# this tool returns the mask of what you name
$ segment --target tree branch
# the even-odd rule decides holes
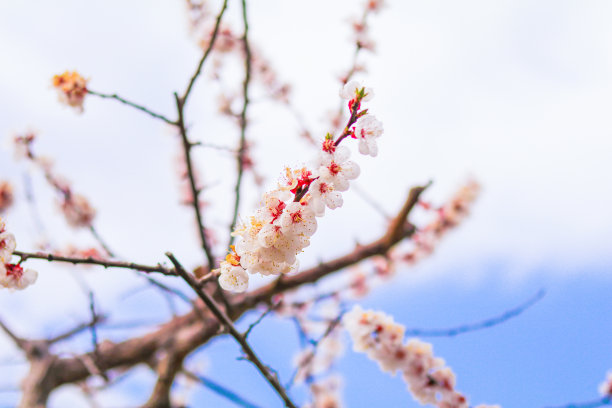
[[[273,375],[268,367],[264,365],[246,340],[245,336],[240,333],[233,324],[232,320],[222,311],[210,295],[201,289],[195,278],[188,274],[172,253],[165,253],[174,265],[177,272],[202,300],[220,322],[225,326],[229,333],[241,346],[249,361],[253,363],[266,380],[275,390],[284,402],[286,407],[291,408],[297,408],[297,406],[292,402],[283,386],[280,383],[277,377]]]
[[[176,121],[174,121],[161,114],[156,113],[147,108],[143,106],[127,100],[123,98],[116,94],[107,94],[94,91],[87,89],[87,93],[93,95],[97,96],[104,99],[113,99],[118,101],[128,106],[132,107],[145,113],[157,119],[159,119],[171,125],[176,126]]]
[[[63,262],[75,264],[82,264],[97,265],[106,268],[118,268],[129,269],[149,273],[153,273],[154,272],[169,276],[176,276],[176,273],[173,269],[165,267],[159,264],[156,266],[151,266],[139,264],[131,262],[112,261],[96,259],[92,257],[83,258],[59,256],[49,253],[38,252],[34,253],[19,251],[15,250],[13,254],[20,257],[22,262],[23,262],[29,259],[40,259],[52,262]]]

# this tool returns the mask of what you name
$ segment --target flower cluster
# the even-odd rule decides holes
[[[4,222],[0,218],[0,286],[5,288],[16,289],[24,289],[35,282],[37,278],[37,272],[30,269],[25,269],[18,264],[9,263],[16,247],[16,241],[14,235],[6,231]]]
[[[87,87],[87,80],[75,71],[72,72],[66,71],[60,75],[55,75],[52,80],[53,87],[57,89],[59,98],[61,102],[75,108],[80,112],[82,112],[84,99],[88,92]]]
[[[325,213],[326,208],[333,209],[340,207],[343,203],[341,192],[347,191],[351,180],[357,178],[360,171],[357,164],[349,160],[350,152],[346,146],[339,146],[340,142],[348,136],[359,139],[361,153],[375,156],[377,151],[375,139],[382,133],[382,125],[371,115],[367,114],[367,110],[361,110],[361,102],[373,98],[373,91],[353,81],[344,86],[340,93],[341,97],[348,99],[351,116],[347,125],[341,135],[335,141],[332,135],[328,134],[323,141],[317,157],[310,166],[297,169],[287,168],[276,189],[265,193],[260,207],[232,233],[238,240],[225,261],[221,263],[219,281],[222,288],[238,292],[246,290],[248,286],[248,274],[275,275],[285,274],[297,269],[297,255],[310,244],[310,238],[317,230],[317,217],[322,217]]]
[[[599,391],[601,395],[608,398],[612,398],[612,370],[607,373],[606,379],[605,381],[601,383],[599,387]]]
[[[377,362],[382,370],[393,374],[400,371],[404,380],[408,383],[410,390],[415,398],[422,404],[430,404],[443,408],[468,408],[467,398],[455,390],[455,376],[451,369],[444,366],[444,360],[434,357],[431,345],[412,338],[404,344],[404,336],[405,328],[401,325],[394,322],[393,318],[381,312],[365,311],[357,305],[343,317],[343,325],[349,333],[353,342],[353,350],[360,352],[365,352],[369,358]],[[488,408],[484,404],[476,408]]]

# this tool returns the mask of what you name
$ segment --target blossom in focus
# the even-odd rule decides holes
[[[359,143],[359,152],[365,155],[376,156],[378,152],[378,148],[375,140],[382,135],[383,131],[382,123],[376,119],[373,115],[364,115],[356,121],[354,128],[354,137],[358,139]]]
[[[55,75],[52,80],[53,87],[57,88],[59,100],[69,106],[76,108],[79,112],[83,112],[83,105],[84,99],[88,92],[87,89],[87,80],[75,71],[66,71],[60,75]]]
[[[277,188],[264,194],[260,207],[247,220],[242,220],[232,234],[237,239],[231,260],[226,260],[219,269],[221,286],[225,289],[236,291],[246,290],[248,274],[275,275],[286,274],[298,268],[297,255],[310,245],[310,238],[317,229],[317,217],[324,216],[325,208],[336,209],[344,203],[340,193],[349,190],[349,181],[357,178],[360,172],[358,165],[348,159],[351,151],[345,146],[338,146],[347,136],[352,135],[350,129],[357,118],[365,115],[366,110],[360,111],[360,103],[373,97],[373,91],[352,80],[341,90],[341,96],[350,99],[349,106],[351,117],[343,133],[335,139],[331,134],[327,134],[317,157],[310,166],[294,169],[286,167]],[[383,131],[379,121],[375,121],[368,133],[364,130],[364,138],[378,137]]]
[[[219,283],[222,288],[229,291],[236,292],[244,292],[248,287],[248,283],[249,279],[248,275],[245,270],[241,267],[232,265],[227,262],[222,262],[220,270],[221,274],[219,278]]]
[[[344,146],[339,146],[334,154],[322,154],[318,172],[320,178],[331,183],[335,190],[344,192],[348,190],[349,186],[349,181],[357,178],[360,173],[360,167],[355,163],[348,160],[350,153],[349,149]]]
[[[358,81],[351,80],[342,87],[339,93],[340,97],[347,100],[352,100],[357,98],[361,101],[369,101],[374,97],[374,93],[372,89],[367,87],[362,86]]]

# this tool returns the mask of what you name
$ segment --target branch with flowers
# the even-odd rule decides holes
[[[239,359],[249,362],[284,407],[342,408],[342,380],[335,364],[345,349],[344,333],[349,335],[354,349],[377,362],[382,372],[400,373],[415,401],[444,408],[468,408],[468,393],[458,391],[455,374],[433,351],[433,346],[418,339],[405,340],[406,328],[384,313],[351,306],[393,279],[400,268],[410,266],[432,255],[438,243],[468,217],[481,188],[475,180],[467,180],[445,203],[435,204],[425,200],[431,181],[408,189],[404,200],[376,238],[306,268],[298,260],[310,254],[311,239],[333,211],[340,211],[361,172],[357,159],[351,159],[352,147],[368,160],[376,160],[384,127],[367,104],[375,97],[374,90],[353,78],[367,72],[359,60],[364,51],[374,51],[374,42],[369,32],[369,20],[382,9],[383,1],[369,0],[360,8],[361,17],[352,23],[354,51],[348,70],[338,80],[341,110],[332,116],[331,130],[318,141],[306,126],[291,95],[291,87],[280,78],[250,35],[247,0],[240,1],[240,28],[236,30],[228,20],[231,2],[223,0],[213,13],[208,2],[186,0],[192,31],[197,33],[201,47],[200,58],[183,91],[170,94],[176,118],[116,93],[90,89],[90,80],[75,71],[66,71],[51,78],[61,102],[83,114],[87,98],[108,100],[144,114],[171,131],[180,146],[180,181],[187,191],[181,201],[188,206],[198,242],[197,263],[190,268],[178,251],[163,250],[152,263],[135,262],[126,255],[120,256],[94,226],[96,206],[61,176],[50,159],[35,152],[36,133],[28,131],[13,138],[18,155],[38,171],[55,195],[67,226],[85,231],[96,242],[93,247],[61,249],[48,239],[29,251],[17,244],[10,210],[16,200],[11,183],[0,181],[0,212],[11,224],[0,221],[0,287],[22,291],[33,285],[41,274],[53,273],[49,264],[82,275],[86,266],[95,266],[86,273],[99,274],[104,268],[137,274],[168,296],[182,300],[184,308],[148,331],[135,331],[122,338],[106,336],[103,330],[115,318],[88,292],[88,320],[50,337],[29,339],[0,319],[0,327],[27,361],[27,372],[19,382],[21,393],[18,405],[23,408],[46,408],[56,390],[74,384],[95,405],[98,393],[113,387],[143,365],[152,376],[151,387],[139,400],[142,407],[180,407],[199,403],[181,400],[176,385],[184,381],[195,381],[226,399],[227,404],[254,406],[264,405],[242,394],[242,387],[222,386],[201,370],[188,366],[217,337],[227,337],[240,347]],[[256,209],[244,212],[248,177],[257,185],[264,185],[253,155],[256,138],[250,126],[258,89],[263,95],[289,109],[300,124],[299,138],[308,141],[308,152],[294,159],[309,160],[307,165],[285,167],[276,183],[269,183]],[[231,120],[236,132],[237,146],[221,146],[203,139],[193,130],[190,103],[196,99],[194,90],[201,81],[216,82],[226,74],[229,56],[238,57],[240,73],[239,90],[222,89],[218,96],[220,117]],[[272,316],[294,324],[300,341],[289,376],[271,365],[252,340],[253,335]],[[208,200],[219,199],[201,183],[207,163],[198,159],[197,149],[213,149],[229,153],[236,172],[229,197],[224,197],[229,218],[226,226],[208,213]],[[524,312],[543,296],[538,296],[500,316],[436,333],[447,336],[489,328]],[[88,329],[92,337],[85,348],[61,349]],[[610,377],[602,387],[602,404],[610,402]],[[416,209],[426,214],[426,222],[414,220]],[[300,399],[299,386],[308,394]]]

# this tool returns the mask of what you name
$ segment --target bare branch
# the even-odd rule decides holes
[[[194,209],[202,249],[207,260],[209,270],[213,270],[215,266],[215,261],[206,236],[206,231],[204,226],[200,207],[199,194],[200,192],[196,185],[195,178],[191,156],[191,151],[193,144],[189,141],[184,121],[184,101],[175,93],[176,104],[179,117],[178,121],[178,125],[182,141],[188,175],[192,196],[192,205]]]
[[[131,262],[112,261],[97,259],[90,257],[85,258],[69,257],[40,252],[34,253],[19,251],[14,251],[13,254],[20,257],[22,262],[23,262],[29,259],[40,259],[52,262],[62,262],[75,264],[82,264],[97,265],[106,268],[120,268],[134,270],[142,272],[150,273],[154,272],[169,276],[176,276],[176,273],[173,269],[165,267],[160,264],[153,266],[138,264]]]
[[[600,399],[584,402],[565,404],[566,405],[550,406],[545,408],[595,408],[603,406],[607,406],[612,405],[612,397],[607,396]]]
[[[198,375],[190,371],[183,369],[181,373],[217,394],[223,397],[239,406],[247,408],[260,408],[260,406],[254,404],[248,401],[244,398],[233,391],[208,378],[201,375]]]
[[[541,289],[531,298],[522,304],[514,308],[507,311],[500,315],[477,323],[461,325],[453,328],[441,329],[406,329],[406,335],[429,337],[439,337],[443,336],[450,337],[495,326],[519,315],[525,311],[543,298],[546,293],[544,289]]]
[[[116,94],[107,94],[94,91],[87,89],[87,93],[93,95],[100,97],[104,99],[113,99],[118,101],[128,106],[132,107],[145,113],[157,119],[159,119],[171,125],[176,126],[176,121],[174,121],[161,114],[156,113],[147,108],[143,106],[127,100],[123,98]]]

